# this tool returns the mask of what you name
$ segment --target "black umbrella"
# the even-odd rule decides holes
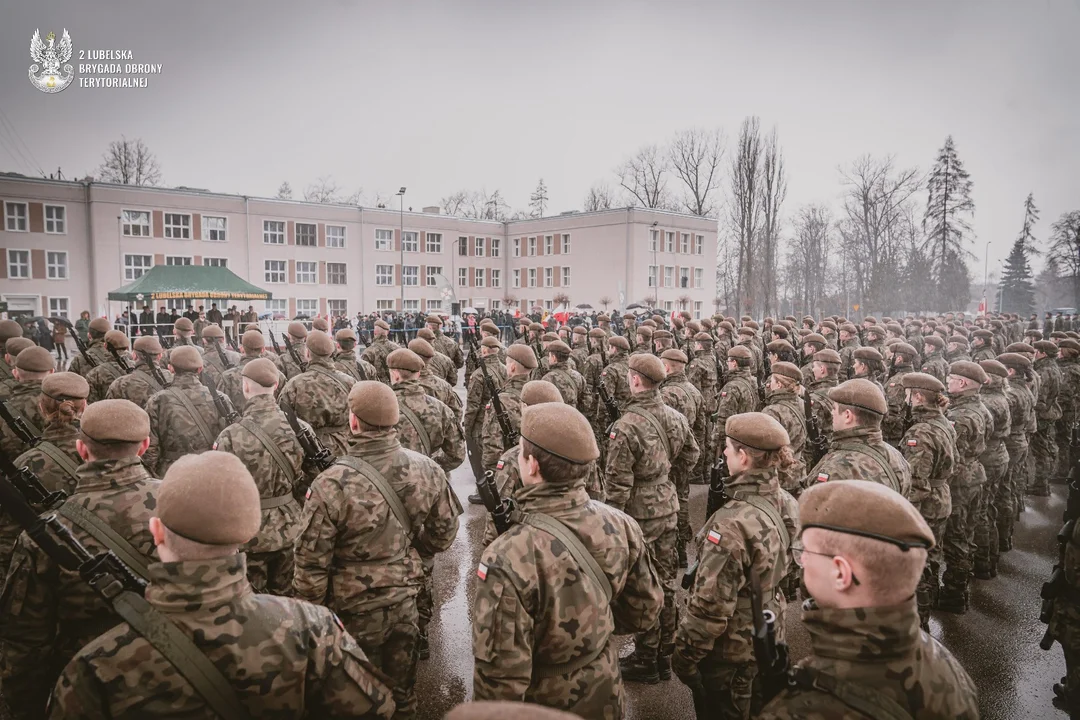
[[[625,308],[628,310],[644,308],[645,306],[642,305],[638,303],[632,303]]]
[[[576,309],[583,309],[590,310],[594,307],[590,304],[584,303],[576,306]]]

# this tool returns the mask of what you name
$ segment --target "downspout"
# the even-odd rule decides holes
[[[92,217],[92,207],[90,186],[92,182],[84,181],[84,191],[86,211],[86,226],[89,249],[88,247],[89,282],[90,294],[88,308],[92,309],[98,295],[98,285],[96,255],[96,245],[94,241]],[[48,313],[48,308],[43,308],[43,314]],[[74,312],[74,308],[69,308],[69,312]],[[120,240],[118,236],[117,241],[119,247]],[[123,272],[121,264],[121,273]]]
[[[631,265],[633,256],[632,249],[631,224],[632,222],[632,207],[627,207],[626,234],[626,249],[625,290],[626,302],[620,310],[625,311],[625,304],[630,304],[630,291]]]
[[[357,242],[359,249],[359,287],[360,295],[358,305],[359,310],[367,314],[365,307],[365,269],[363,255],[364,257],[364,207],[358,206],[360,217],[360,236]]]

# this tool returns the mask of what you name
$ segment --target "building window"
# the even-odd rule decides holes
[[[347,268],[346,263],[328,263],[326,265],[326,276],[327,284],[336,285],[343,285],[347,284]]]
[[[315,284],[317,273],[317,263],[310,261],[299,261],[295,263],[295,271],[296,277],[295,282],[299,284]]]
[[[415,287],[419,285],[419,266],[402,266],[403,276],[403,285],[407,287]]]
[[[389,311],[394,310],[394,300],[376,300],[376,309],[379,311]]]
[[[286,266],[287,264],[285,260],[266,260],[264,263],[264,280],[268,283],[286,283]]]
[[[385,229],[375,229],[375,250],[380,251],[389,251],[393,249],[393,230]]]
[[[458,287],[468,287],[468,268],[458,268]]]
[[[28,232],[28,208],[26,203],[21,203],[7,202],[5,205],[6,230],[10,232]]]
[[[665,301],[664,304],[664,309],[669,312],[673,311],[673,301]]]
[[[426,266],[426,285],[430,287],[437,285],[437,276],[442,273],[442,266]]]
[[[49,297],[49,310],[50,316],[59,316],[64,318],[68,318],[69,308],[69,299],[61,297]]]
[[[703,277],[703,268],[694,268],[694,288],[704,288]]]
[[[648,272],[648,288],[656,287],[657,277],[657,265],[650,265]]]
[[[376,286],[390,286],[394,284],[394,265],[376,265]]]
[[[521,269],[514,269],[512,277],[512,288],[521,288]]]
[[[513,238],[512,257],[520,257],[521,238]]]
[[[562,286],[566,287],[570,286],[571,269],[568,265],[561,268],[562,275],[561,282]]]
[[[228,262],[227,258],[215,257],[203,257],[203,266],[210,267],[228,267]]]
[[[545,236],[544,245],[544,255],[552,255],[554,251],[553,236],[549,235]]]
[[[191,216],[186,214],[172,213],[164,213],[164,237],[171,239],[190,239],[191,223]]]
[[[348,316],[347,304],[347,300],[343,299],[329,299],[327,302],[328,312],[330,315],[335,317],[340,316]]]
[[[51,234],[66,234],[66,209],[64,206],[44,205],[45,221],[45,232]]]
[[[202,237],[204,241],[219,242],[226,242],[226,236],[227,221],[226,217],[207,216],[203,216],[202,221],[203,227]]]
[[[440,233],[427,233],[425,241],[426,252],[431,253],[442,253],[442,237]]]
[[[492,288],[496,288],[501,287],[501,269],[490,269],[491,280],[490,285]],[[493,309],[495,309],[493,305]]]
[[[553,287],[554,268],[548,267],[544,269],[544,287]]]
[[[485,287],[485,268],[475,268],[474,279],[474,286],[479,288],[480,287]]]
[[[696,235],[696,241],[695,254],[700,255],[704,254],[704,235]]]
[[[264,244],[285,245],[285,221],[276,221],[264,220]]]
[[[553,306],[553,302],[552,300],[548,300],[543,303],[545,304],[544,305],[545,309],[549,311],[554,309]]]
[[[188,266],[192,265],[192,256],[166,256],[165,261],[166,266]]]
[[[147,272],[153,265],[153,259],[152,255],[142,255],[128,254],[124,256],[124,273],[125,281],[130,282],[139,278]]]
[[[122,213],[122,232],[124,236],[135,237],[147,237],[151,235],[150,216],[150,211],[140,211],[124,210]]]
[[[682,233],[680,240],[680,252],[684,254],[689,254],[690,250],[690,235],[687,233]]]
[[[492,299],[490,303],[492,311],[501,310],[501,301]]]
[[[296,299],[296,310],[297,316],[301,316],[314,317],[318,312],[318,299]]]
[[[414,231],[407,231],[403,233],[403,250],[406,252],[419,252],[419,240],[418,233]]]
[[[664,269],[664,286],[669,288],[674,286],[674,266],[666,266]]]
[[[537,245],[535,236],[528,238],[528,257],[536,256],[536,247]]]
[[[419,299],[405,299],[403,305],[403,311],[408,312],[415,313],[419,312]]]
[[[326,225],[326,247],[331,248],[341,249],[345,248],[346,230],[345,226]]]
[[[442,310],[443,305],[441,299],[436,299],[432,300],[430,299],[426,301],[427,311],[437,311]]]
[[[533,288],[537,286],[537,272],[536,268],[529,268],[528,271],[528,287]]]
[[[675,249],[675,231],[667,231],[665,234],[666,241],[665,244],[665,252],[674,253]]]
[[[458,241],[458,256],[468,256],[468,238],[459,236]]]
[[[46,251],[47,271],[47,279],[68,279],[68,253],[61,251]]]
[[[685,267],[679,268],[679,288],[690,288],[690,269]]]
[[[190,305],[190,300],[177,298],[167,299],[164,302],[167,310],[171,310],[186,311]]]
[[[265,311],[270,312],[272,316],[279,315],[284,316],[287,310],[287,304],[285,299],[269,299],[264,302]]]
[[[703,301],[694,301],[694,315],[695,319],[701,319],[702,315],[703,307]]]
[[[315,247],[317,244],[317,228],[316,224],[304,223],[296,223],[295,228],[295,242],[297,246],[302,246]]]
[[[491,238],[490,242],[491,246],[491,257],[499,257],[501,250],[501,238]],[[494,307],[494,301],[493,304]]]
[[[656,229],[650,229],[650,252],[657,252],[658,248],[659,236],[659,231]]]
[[[8,259],[8,277],[11,279],[28,279],[30,276],[30,250],[9,250],[7,251]]]
[[[482,237],[475,237],[475,256],[479,257],[483,257],[485,254],[485,239]]]

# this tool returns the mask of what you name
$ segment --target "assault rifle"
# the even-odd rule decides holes
[[[226,426],[231,425],[239,421],[241,416],[232,405],[217,389],[216,384],[211,375],[203,371],[199,376],[202,383],[209,391],[213,400],[218,415],[225,422]]]
[[[758,389],[759,397],[763,407],[766,403],[766,385],[769,377],[772,373],[771,368],[771,362],[767,349],[763,355],[762,375],[758,383]]]
[[[912,404],[909,402],[905,404],[905,410],[903,418],[902,437],[911,428],[914,423]]]
[[[5,401],[0,400],[0,417],[14,434],[28,449],[34,447],[41,442],[41,438],[34,434],[31,430],[23,417],[13,414]]]
[[[810,390],[805,387],[803,392],[804,412],[807,428],[807,436],[810,449],[809,467],[813,467],[824,457],[828,450],[828,442],[819,424],[817,415],[813,408]]]
[[[104,344],[118,366],[122,369],[125,374],[130,374],[134,371],[134,367],[130,364],[125,356],[116,348],[106,342]]]
[[[168,388],[170,384],[163,375],[158,364],[150,354],[146,352],[141,352],[140,355],[151,374],[157,382],[163,389]]]
[[[78,334],[72,324],[67,319],[57,316],[48,318],[52,324],[59,324],[65,326],[72,336],[81,355],[91,368],[96,367],[97,363],[88,353],[87,346]]]
[[[503,534],[512,527],[515,522],[513,516],[517,506],[512,498],[501,498],[496,484],[494,480],[494,472],[488,469],[477,482],[476,487],[485,507],[491,515],[498,535]]]
[[[758,668],[758,675],[760,679],[763,702],[767,703],[788,686],[789,655],[787,645],[776,641],[776,614],[770,610],[763,610],[761,582],[758,574],[750,569],[750,595],[753,625],[753,649]]]
[[[498,389],[489,374],[476,337],[476,330],[469,333],[466,337],[470,347],[470,353],[475,355],[478,368],[481,372],[482,378],[503,437],[504,447],[508,449],[518,443],[518,432],[514,430],[509,416],[501,402]]]
[[[282,337],[289,354],[302,372],[306,372],[307,368],[307,363],[299,357],[299,353],[291,341],[287,331]]]
[[[898,356],[894,353],[892,358],[890,362],[889,371],[887,377],[887,381],[891,379],[895,375],[897,371],[897,366]]]
[[[217,338],[213,338],[211,341],[223,366],[224,370],[232,369],[234,366],[229,360],[222,347],[221,343]]]
[[[310,427],[300,423],[293,407],[288,404],[282,404],[281,408],[287,420],[304,452],[304,465],[320,473],[332,466],[336,459],[321,442]]]
[[[268,328],[268,333],[271,340],[274,351],[276,355],[281,356],[281,350],[276,338],[276,337],[272,328]]]
[[[1056,600],[1069,592],[1069,583],[1065,576],[1065,558],[1077,521],[1080,516],[1080,463],[1074,463],[1068,479],[1068,496],[1066,508],[1063,518],[1064,524],[1057,534],[1059,552],[1058,561],[1053,567],[1050,580],[1042,585],[1040,596],[1042,600],[1040,616],[1040,621],[1049,625],[1053,619]],[[1052,627],[1049,626],[1040,643],[1040,649],[1047,651],[1051,649],[1056,638],[1052,632]]]
[[[240,351],[236,338],[231,334],[228,335],[227,341],[231,349],[236,352]]]
[[[67,498],[67,493],[61,490],[51,492],[42,484],[37,476],[26,466],[16,467],[8,454],[0,451],[0,477],[9,490],[14,491],[21,502],[16,504],[28,504],[34,506],[33,511],[35,518],[42,513],[59,507]],[[14,505],[9,503],[7,498],[0,496],[0,504],[18,523],[19,519],[13,509]]]

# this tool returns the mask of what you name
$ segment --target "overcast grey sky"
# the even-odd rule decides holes
[[[985,242],[991,241],[991,272],[1021,229],[1023,199],[1031,190],[1043,215],[1035,234],[1045,241],[1051,223],[1064,211],[1080,209],[1080,93],[1080,2],[1073,0],[710,2],[500,2],[495,0],[411,2],[188,0],[181,2],[39,0],[9,4],[0,23],[0,105],[42,167],[80,177],[94,170],[107,143],[123,134],[142,138],[159,157],[165,183],[269,197],[285,179],[297,190],[329,174],[344,188],[389,193],[406,184],[406,203],[419,209],[458,189],[500,188],[513,208],[524,208],[540,176],[549,186],[552,212],[580,208],[587,189],[601,178],[616,186],[612,169],[635,148],[691,126],[723,126],[731,139],[745,115],[759,115],[764,129],[777,125],[789,172],[788,219],[803,202],[836,202],[840,191],[836,167],[864,154],[895,154],[900,165],[927,168],[949,133],[974,182],[976,208],[973,274],[980,280]],[[68,88],[57,96],[40,93],[27,79],[33,29],[70,32],[76,50],[129,48],[136,62],[162,63],[164,71],[144,90]],[[27,172],[5,149],[12,139],[0,131],[0,169]]]

